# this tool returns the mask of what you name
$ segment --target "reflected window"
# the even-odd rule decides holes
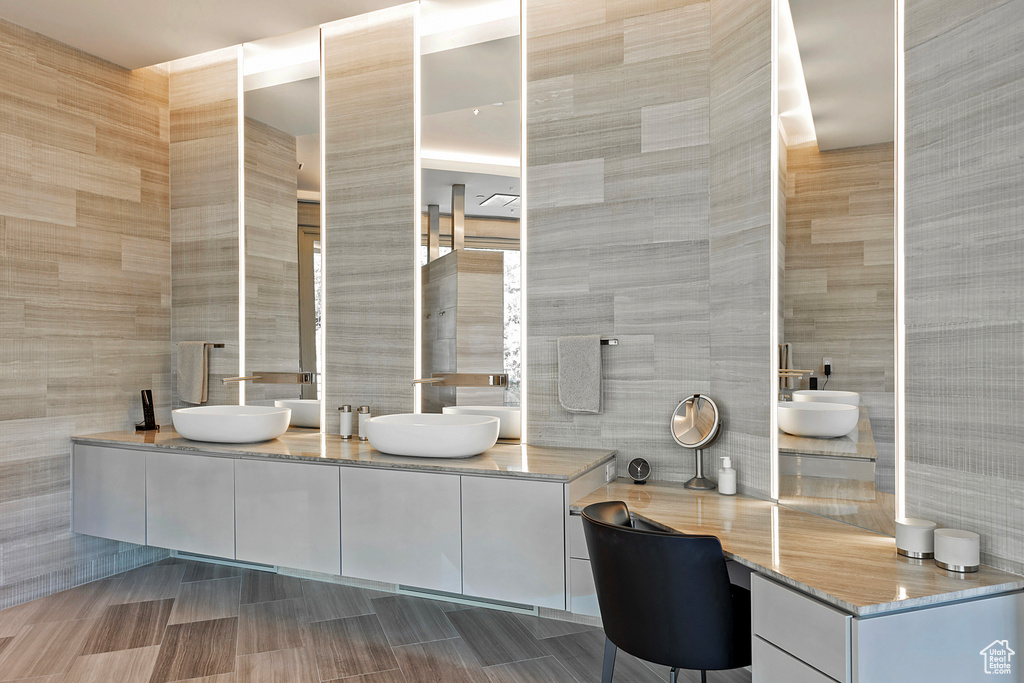
[[[508,386],[505,392],[504,405],[519,407],[521,402],[522,357],[521,350],[522,335],[521,286],[521,265],[520,252],[516,250],[504,250],[504,370],[508,375]]]

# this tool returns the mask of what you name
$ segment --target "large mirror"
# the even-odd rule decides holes
[[[244,45],[245,223],[245,366],[248,374],[309,372],[316,378],[322,369],[320,323],[320,83],[320,28],[313,28]],[[245,400],[251,404],[270,404],[279,399],[318,400],[318,382],[249,383]],[[319,407],[314,405],[309,411],[293,407],[293,425],[318,428]]]
[[[423,412],[491,411],[503,418],[502,438],[517,438],[520,421],[521,354],[520,241],[521,76],[518,2],[423,2],[421,17],[421,200],[422,222],[420,256],[422,331],[421,368],[421,405]]]
[[[895,511],[895,427],[894,252],[895,8],[892,0],[850,4],[837,0],[779,0],[779,181],[778,188],[779,318],[778,501],[891,535]]]

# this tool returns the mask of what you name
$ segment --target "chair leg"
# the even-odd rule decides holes
[[[678,670],[675,666],[670,669],[670,683],[677,683]]]
[[[603,664],[602,679],[602,683],[612,683],[612,679],[617,651],[617,647],[610,640],[606,638]]]
[[[701,683],[707,683],[707,673],[705,670],[701,670]]]

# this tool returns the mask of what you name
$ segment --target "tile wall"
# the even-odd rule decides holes
[[[982,562],[1024,573],[1024,465],[1021,454],[1021,414],[1024,409],[1024,203],[1024,118],[1024,54],[1019,45],[1024,29],[1024,0],[959,3],[942,0],[908,0],[906,7],[906,291],[907,513],[982,534]]]
[[[298,222],[296,159],[296,141],[294,136],[251,118],[245,118],[245,182],[246,372],[299,372],[298,267],[298,241],[296,233]],[[273,399],[300,398],[300,386],[295,384],[250,384],[246,388],[246,404],[272,404]]]
[[[415,102],[416,22],[419,6],[413,3],[333,22],[322,27],[323,88],[326,105],[325,137],[326,165],[323,176],[327,221],[322,233],[326,273],[325,319],[326,375],[324,386],[328,431],[337,432],[339,405],[369,405],[373,414],[413,412],[414,326],[415,255],[419,214],[416,208]]]
[[[240,47],[233,47],[170,62],[170,195],[172,300],[171,353],[176,358],[175,344],[180,341],[205,341],[225,344],[225,348],[209,350],[209,405],[238,405],[239,389],[238,384],[223,385],[222,378],[236,376],[239,369],[239,181],[239,114],[238,89]],[[185,406],[174,392],[174,407]]]
[[[0,332],[0,609],[158,559],[167,552],[70,533],[70,435],[129,428],[142,419],[139,391],[153,389],[160,420],[169,418],[171,289],[168,180],[169,156],[168,75],[161,67],[131,72],[0,20]]]
[[[769,453],[767,418],[769,340],[767,272],[770,213],[769,138],[741,117],[767,115],[770,107],[770,41],[756,39],[761,28],[769,36],[770,3],[734,0],[647,2],[555,2],[531,0],[526,3],[527,122],[528,376],[529,441],[536,444],[618,448],[621,473],[630,459],[642,455],[652,463],[655,477],[680,481],[693,475],[693,455],[673,444],[668,419],[679,400],[692,393],[710,393],[721,405],[727,424],[721,442],[708,451],[707,466],[714,473],[718,455],[732,455],[744,489],[767,493]],[[603,415],[570,414],[560,407],[557,394],[556,340],[560,335],[598,334],[619,339],[619,346],[604,347]],[[762,277],[760,292],[748,287]]]

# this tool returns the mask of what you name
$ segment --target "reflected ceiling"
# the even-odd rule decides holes
[[[789,0],[819,148],[823,151],[892,141],[894,137],[895,60],[895,0]]]
[[[282,2],[276,0],[45,0],[0,0],[0,17],[126,68],[134,69],[297,30],[387,7],[403,4],[404,0],[302,0],[298,2]]]
[[[519,218],[520,212],[518,207],[512,208],[497,206],[479,206],[482,202],[494,194],[520,195],[520,183],[518,178],[461,171],[451,171],[423,169],[422,196],[423,211],[429,204],[438,204],[441,215],[451,215],[451,185],[456,184],[466,184],[466,215],[473,217]]]

